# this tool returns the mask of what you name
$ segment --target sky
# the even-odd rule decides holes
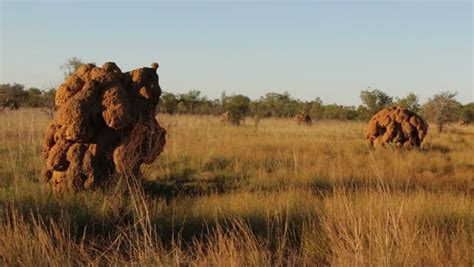
[[[459,92],[457,98],[461,103],[474,102],[473,71],[473,3],[468,1],[217,1],[131,2],[104,1],[100,2],[84,1],[55,2],[37,1],[0,1],[0,62],[0,83],[20,83],[28,87],[48,88],[59,85],[63,77],[60,67],[71,57],[78,57],[87,62],[94,62],[100,65],[109,61],[116,62],[123,72],[159,62],[160,85],[164,91],[179,93],[196,90],[211,98],[219,98],[224,90],[227,95],[243,94],[255,99],[269,92],[288,92],[295,98],[310,100],[320,97],[326,103],[349,105],[360,105],[360,91],[368,88],[379,89],[395,97],[402,97],[413,91],[424,101],[435,94],[446,90]]]

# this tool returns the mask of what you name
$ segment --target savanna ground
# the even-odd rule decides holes
[[[392,149],[369,150],[363,138],[364,122],[316,121],[313,127],[301,127],[289,119],[264,119],[256,129],[251,118],[241,127],[221,126],[218,117],[174,116],[159,115],[159,121],[168,130],[166,150],[153,165],[142,168],[146,179],[144,190],[129,180],[109,189],[53,196],[38,180],[43,162],[41,154],[43,134],[50,118],[37,109],[0,112],[0,265],[52,266],[83,265],[228,266],[333,265],[342,266],[472,266],[474,262],[473,244],[474,210],[474,126],[463,127],[451,125],[440,135],[431,127],[424,150],[399,151]]]

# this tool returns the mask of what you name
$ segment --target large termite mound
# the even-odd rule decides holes
[[[404,108],[398,106],[394,106],[383,109],[372,117],[366,129],[366,137],[370,145],[381,145],[383,146],[389,143],[393,144],[397,147],[419,147],[427,134],[428,128],[428,124],[418,115]]]
[[[129,177],[140,177],[140,164],[150,164],[163,150],[166,132],[158,123],[155,118],[156,110],[161,92],[157,73],[158,63],[153,63],[151,68],[146,67],[123,73],[115,63],[109,62],[100,67],[90,64],[85,64],[81,66],[60,85],[55,96],[56,113],[47,131],[44,143],[43,152],[46,161],[42,174],[44,180],[50,183],[54,191],[61,191],[65,189],[81,190],[108,183],[111,179],[119,174]]]

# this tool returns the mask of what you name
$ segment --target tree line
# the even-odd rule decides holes
[[[271,92],[266,94],[258,99],[252,100],[248,97],[240,94],[227,96],[224,92],[219,99],[211,99],[202,95],[200,91],[194,90],[184,93],[163,92],[157,112],[171,114],[219,115],[228,112],[239,120],[247,116],[255,116],[260,118],[277,117],[293,117],[300,112],[308,114],[315,120],[367,120],[377,112],[386,107],[393,105],[398,105],[420,114],[429,120],[436,123],[442,127],[444,123],[462,120],[466,122],[474,121],[474,102],[463,105],[455,99],[457,93],[443,92],[435,95],[422,105],[417,94],[411,93],[402,98],[395,98],[378,89],[369,88],[360,92],[360,99],[363,104],[358,106],[346,106],[335,104],[326,104],[319,98],[309,101],[305,101],[293,98],[288,92],[280,93]],[[26,89],[22,84],[0,84],[0,104],[3,108],[10,107],[34,107],[53,108],[55,89],[43,90],[34,87]]]
[[[3,108],[18,109],[19,107],[52,108],[54,107],[54,98],[56,90],[53,88],[46,90],[41,90],[37,88],[33,87],[26,89],[24,85],[16,83],[11,84],[0,84],[0,107]]]
[[[402,98],[395,98],[378,89],[369,88],[360,92],[360,98],[363,104],[358,106],[346,106],[335,104],[326,104],[319,98],[309,101],[303,101],[292,97],[288,92],[282,93],[269,92],[255,101],[246,96],[238,94],[229,96],[223,93],[220,99],[210,99],[201,95],[200,91],[192,90],[186,93],[178,94],[167,92],[162,94],[159,112],[170,114],[218,115],[228,111],[232,117],[242,118],[246,116],[256,116],[260,118],[275,117],[293,117],[300,112],[308,114],[315,120],[325,119],[330,120],[367,120],[383,108],[394,105],[398,105],[420,114],[428,120],[437,124],[441,130],[444,123],[459,121],[470,122],[474,121],[474,102],[463,105],[455,99],[457,93],[447,92],[442,92],[433,96],[426,103],[421,104],[418,96],[412,92]]]

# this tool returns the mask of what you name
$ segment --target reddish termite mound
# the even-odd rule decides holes
[[[384,146],[385,144],[392,143],[397,147],[420,147],[420,146],[426,135],[428,130],[428,124],[418,115],[404,108],[397,106],[386,108],[380,111],[372,117],[366,129],[366,137],[370,145],[380,145]]]
[[[123,73],[115,63],[109,62],[100,67],[90,64],[81,65],[76,72],[68,77],[58,88],[55,96],[56,114],[47,131],[44,143],[43,152],[46,161],[42,174],[44,180],[50,183],[54,191],[61,191],[65,189],[81,190],[108,183],[117,174],[140,177],[140,164],[150,164],[163,150],[166,132],[158,123],[155,118],[156,110],[161,92],[157,73],[158,63],[153,63],[151,68],[146,67]]]
[[[307,126],[312,126],[312,120],[308,113],[302,112],[300,112],[295,116],[294,121],[296,121],[298,125]]]

